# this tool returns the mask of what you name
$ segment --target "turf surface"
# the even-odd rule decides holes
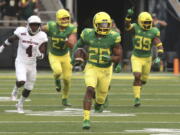
[[[85,90],[85,87],[82,73],[73,73],[72,86],[70,94],[70,102],[74,105],[70,108],[66,108],[61,105],[61,94],[57,93],[55,90],[54,82],[50,71],[42,71],[38,72],[37,81],[29,99],[24,104],[25,114],[18,114],[15,107],[16,101],[9,101],[10,94],[15,82],[14,71],[6,72],[2,71],[0,74],[0,135],[42,135],[84,135],[88,134],[95,135],[168,135],[179,135],[180,133],[180,77],[172,75],[171,73],[163,73],[159,74],[155,73],[151,73],[148,83],[143,87],[141,99],[141,107],[137,108],[133,108],[133,100],[132,86],[133,78],[131,73],[127,73],[113,74],[113,78],[109,95],[109,107],[102,113],[94,113],[93,106],[91,113],[91,129],[86,131],[82,130],[82,102]],[[20,89],[19,97],[22,90]]]

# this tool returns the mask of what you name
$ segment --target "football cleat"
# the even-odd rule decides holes
[[[99,113],[103,112],[104,108],[103,104],[99,104],[95,103],[94,106],[94,108],[95,112]]]
[[[23,114],[24,113],[23,106],[18,104],[16,104],[17,111],[18,113]]]
[[[86,130],[86,129],[90,129],[90,120],[85,120],[84,119],[82,128]]]
[[[55,80],[56,90],[58,92],[62,91],[61,90],[61,81],[59,80]]]
[[[139,98],[135,98],[134,102],[134,104],[135,102],[134,107],[139,107],[141,105],[140,100]]]
[[[59,92],[61,91],[61,87],[56,87],[56,91]]]
[[[71,106],[73,105],[69,103],[67,99],[62,99],[62,105],[65,106]]]

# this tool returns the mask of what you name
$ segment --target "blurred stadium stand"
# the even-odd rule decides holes
[[[55,20],[55,13],[58,9],[63,8],[68,8],[72,15],[74,20],[78,22],[78,37],[83,28],[88,27],[92,27],[92,19],[95,13],[101,11],[105,11],[109,13],[114,20],[117,26],[121,31],[122,38],[122,42],[124,54],[124,61],[125,67],[124,71],[130,71],[130,64],[129,59],[131,52],[132,48],[131,39],[131,35],[124,33],[124,18],[126,14],[127,9],[133,7],[135,10],[134,21],[136,21],[135,17],[136,18],[141,11],[148,11],[156,14],[159,19],[165,20],[168,24],[167,26],[161,33],[163,36],[163,42],[166,53],[166,71],[173,71],[173,59],[176,57],[180,58],[180,37],[179,39],[180,31],[180,15],[179,17],[180,9],[180,2],[177,0],[166,0],[168,1],[160,0],[154,0],[156,1],[148,0],[121,0],[121,4],[117,4],[116,0],[109,1],[107,0],[104,1],[92,0],[83,1],[79,0],[39,0],[39,5],[40,5],[39,9],[38,14],[42,19],[43,23],[45,23],[50,20]],[[6,48],[6,49],[0,56],[0,69],[9,68],[14,68],[14,61],[16,54],[17,43],[11,47]],[[0,24],[0,44],[14,31],[15,27],[4,27]],[[45,59],[46,60],[38,61],[38,68],[43,68],[47,69],[49,66],[47,55]],[[0,20],[0,23],[4,21]]]

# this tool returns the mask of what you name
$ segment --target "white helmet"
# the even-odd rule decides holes
[[[38,16],[34,15],[33,15],[29,17],[27,23],[28,32],[31,32],[29,33],[33,35],[37,34],[40,30],[41,20]],[[39,26],[37,30],[33,31],[30,25],[31,24],[39,24]]]

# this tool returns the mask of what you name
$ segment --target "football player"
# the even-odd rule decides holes
[[[132,16],[134,12],[132,9],[128,9],[126,18],[125,19],[125,26],[126,30],[132,32],[133,34],[133,49],[131,58],[132,70],[134,77],[133,89],[134,95],[134,106],[136,107],[140,106],[140,97],[141,89],[142,85],[146,83],[150,72],[152,60],[151,53],[152,46],[155,45],[157,48],[158,56],[159,57],[155,58],[154,63],[160,63],[160,59],[162,58],[164,50],[163,49],[162,43],[160,39],[160,32],[157,28],[152,26],[153,20],[151,14],[147,12],[141,12],[138,17],[138,23],[135,23],[131,24]]]
[[[56,12],[56,21],[49,21],[46,25],[42,26],[42,30],[46,32],[48,35],[50,39],[49,48],[49,54],[48,54],[50,65],[54,75],[54,78],[56,87],[56,91],[59,92],[61,91],[61,83],[60,78],[62,78],[64,85],[64,87],[62,93],[62,105],[67,106],[71,106],[71,105],[68,101],[69,91],[71,83],[72,69],[70,54],[69,50],[73,48],[74,45],[77,41],[77,27],[71,24],[71,18],[70,14],[67,10],[63,9],[61,9]]]
[[[83,102],[83,108],[84,110],[83,112],[84,116],[82,129],[89,129],[90,127],[90,112],[92,103],[92,99],[95,98],[95,102],[94,106],[95,112],[102,112],[104,107],[103,105],[107,96],[112,74],[112,62],[118,63],[120,60],[122,56],[122,48],[120,44],[121,38],[120,34],[119,33],[112,30],[112,22],[111,18],[108,13],[104,12],[99,12],[94,16],[93,21],[93,27],[95,28],[85,28],[81,33],[80,38],[77,43],[73,50],[73,52],[77,50],[78,48],[82,48],[86,45],[88,47],[87,51],[88,55],[87,63],[84,70],[85,72],[85,78],[86,90]]]
[[[36,58],[43,59],[47,44],[48,39],[46,33],[42,32],[40,29],[41,23],[41,19],[37,16],[33,15],[28,18],[27,23],[27,27],[17,27],[17,28],[14,32],[14,34],[7,39],[1,47],[0,45],[0,52],[2,52],[3,51],[5,47],[9,46],[16,40],[20,41],[18,43],[17,56],[15,62],[16,78],[17,80],[11,95],[12,100],[16,100],[18,92],[18,88],[24,86],[24,91],[23,89],[22,94],[17,104],[16,105],[18,113],[24,113],[23,106],[23,104],[25,100],[30,94],[33,88],[36,78]]]

